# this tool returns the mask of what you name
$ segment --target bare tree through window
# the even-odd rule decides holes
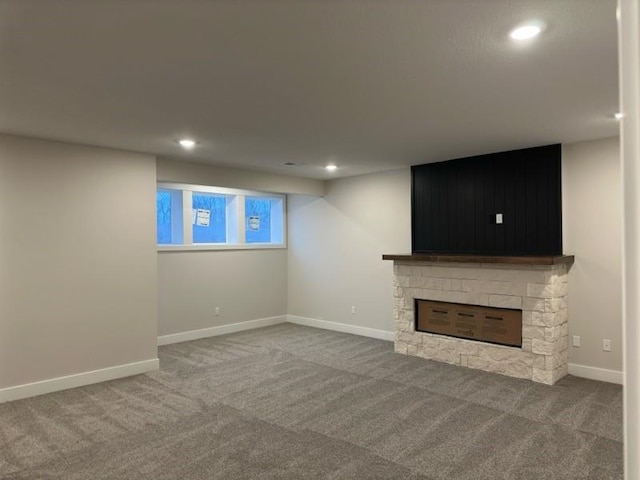
[[[171,193],[167,191],[157,191],[156,201],[157,217],[157,244],[168,244],[172,243],[171,232]]]
[[[192,208],[195,210],[201,209],[209,212],[209,225],[198,225],[194,223],[193,228],[193,243],[222,243],[226,242],[226,200],[224,196],[198,193],[193,192]]]
[[[271,241],[271,199],[251,197],[245,197],[245,238],[246,243],[267,243]]]

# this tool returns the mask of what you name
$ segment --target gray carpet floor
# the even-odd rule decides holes
[[[419,480],[622,479],[622,387],[568,376],[553,387],[395,354],[391,342],[287,324],[168,346],[160,348],[161,371],[0,405],[0,476],[3,480],[168,479],[411,479]]]

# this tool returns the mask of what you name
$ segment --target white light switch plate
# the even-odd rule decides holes
[[[503,222],[503,215],[502,213],[498,213],[497,215],[496,213],[496,224],[502,224]]]

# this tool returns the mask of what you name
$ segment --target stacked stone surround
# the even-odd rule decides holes
[[[525,379],[551,385],[567,374],[568,361],[567,270],[567,264],[551,265],[514,265],[445,263],[439,262],[394,261],[394,277],[393,282],[394,298],[395,352]],[[522,309],[522,347],[509,347],[415,331],[414,310],[415,299],[462,303],[503,308]]]

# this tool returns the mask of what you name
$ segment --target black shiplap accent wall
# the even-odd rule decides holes
[[[562,255],[561,172],[561,144],[471,157],[412,167],[412,253],[443,253],[513,255]],[[496,213],[503,213],[503,224],[495,224]]]

